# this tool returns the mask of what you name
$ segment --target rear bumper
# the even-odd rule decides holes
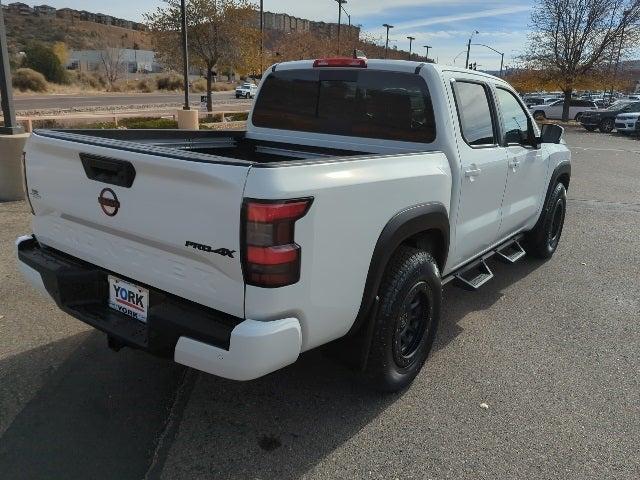
[[[146,324],[108,308],[108,275],[113,273],[41,245],[31,235],[16,240],[19,267],[24,276],[35,288],[51,297],[63,311],[105,333],[119,344],[141,349],[157,355],[173,357],[176,362],[208,373],[235,380],[248,380],[260,377],[294,362],[299,355],[302,342],[300,325],[297,319],[293,318],[265,322],[239,319],[144,285],[150,292],[148,318]],[[134,279],[124,279],[137,283]]]

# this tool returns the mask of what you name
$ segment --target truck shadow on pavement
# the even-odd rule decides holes
[[[17,414],[0,439],[0,477],[10,479],[35,478],[95,479],[188,478],[300,478],[331,454],[357,459],[358,451],[352,451],[346,442],[377,418],[404,394],[383,395],[370,391],[357,380],[356,374],[318,351],[307,352],[292,366],[252,382],[234,382],[195,372],[170,362],[127,349],[116,354],[107,349],[104,334],[93,332],[78,335],[0,361],[0,380],[5,382],[20,378],[36,365],[42,365],[57,352],[67,358],[55,371],[42,369],[41,387]],[[495,264],[496,278],[477,292],[465,292],[452,286],[445,287],[443,316],[434,352],[444,349],[464,331],[458,324],[469,312],[485,310],[499,301],[505,288],[528,275],[543,263],[525,260],[514,266]],[[344,477],[364,477],[367,473],[353,468]],[[12,399],[0,397],[0,408]],[[11,396],[11,389],[4,388],[1,396]],[[182,401],[175,401],[180,391],[187,397]]]

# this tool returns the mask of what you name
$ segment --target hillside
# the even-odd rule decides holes
[[[117,46],[132,49],[135,43],[139,49],[151,49],[151,41],[148,33],[141,31],[132,30],[112,25],[105,25],[87,21],[62,19],[55,17],[31,16],[23,16],[9,12],[5,12],[5,18],[9,47],[14,52],[24,49],[25,45],[32,41],[40,41],[46,43],[52,43],[58,41],[65,42],[71,49],[98,49],[107,46]]]

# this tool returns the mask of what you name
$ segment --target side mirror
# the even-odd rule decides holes
[[[564,128],[558,125],[554,124],[546,124],[542,126],[541,136],[539,139],[539,143],[559,144],[564,132]]]

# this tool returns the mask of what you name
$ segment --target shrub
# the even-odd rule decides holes
[[[239,112],[237,113],[233,113],[226,115],[228,121],[246,121],[248,118],[248,112]]]
[[[93,89],[100,90],[105,89],[107,84],[105,78],[99,74],[93,73],[79,72],[73,81],[83,86],[89,87]]]
[[[212,85],[212,91],[216,92],[223,91],[228,91],[235,90],[236,86],[235,84],[217,82]]]
[[[207,88],[207,83],[206,79],[202,78],[199,78],[192,83],[192,91],[196,93],[205,93]]]
[[[147,78],[138,81],[137,86],[136,86],[138,91],[145,93],[150,93],[154,91],[156,86],[152,84],[152,80]]]
[[[20,68],[15,71],[12,77],[13,86],[21,91],[45,92],[48,88],[47,82],[44,76],[38,72],[28,68]]]
[[[176,121],[171,119],[161,118],[134,117],[130,118],[124,118],[119,121],[119,126],[131,129],[176,129],[178,126]]]
[[[162,76],[157,77],[157,88],[160,90],[183,90],[183,80],[180,76],[173,74]]]
[[[40,43],[32,43],[25,49],[26,57],[24,66],[41,73],[50,82],[61,84],[68,83],[68,78],[67,73],[52,48]]]

